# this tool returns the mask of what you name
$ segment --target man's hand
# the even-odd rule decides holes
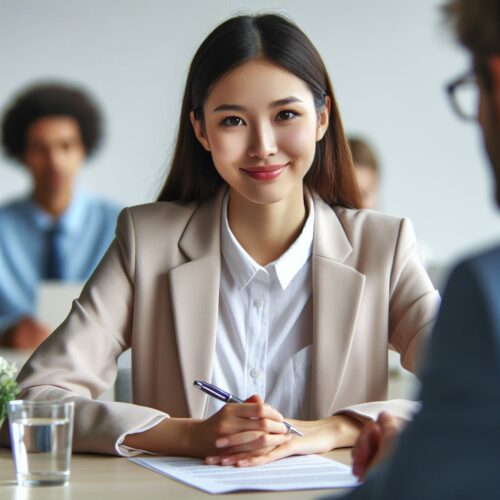
[[[39,323],[30,317],[24,317],[16,324],[8,329],[4,334],[1,342],[2,346],[15,348],[16,349],[34,349],[51,334],[50,329],[44,325]]]
[[[407,422],[386,412],[381,412],[376,421],[371,421],[365,424],[357,440],[352,453],[353,463],[353,474],[363,479],[370,468],[374,466],[384,459],[393,449],[400,434]]]

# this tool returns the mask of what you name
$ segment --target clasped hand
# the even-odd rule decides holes
[[[227,404],[218,412],[208,419],[198,422],[193,436],[202,447],[199,454],[204,457],[207,464],[246,466],[262,465],[288,456],[327,452],[336,447],[353,445],[358,435],[360,424],[346,415],[338,415],[315,421],[297,421],[286,419],[289,423],[297,427],[303,432],[304,436],[291,435],[283,423],[284,417],[276,410],[261,400],[260,396],[250,396],[243,404]]]
[[[277,447],[289,442],[292,438],[283,422],[284,418],[280,413],[269,405],[263,402],[259,395],[249,397],[244,403],[229,403],[211,417],[199,423],[196,434],[204,441],[206,451],[205,460],[207,464],[234,465],[242,466],[252,465],[246,461],[251,462],[258,457],[264,457]]]

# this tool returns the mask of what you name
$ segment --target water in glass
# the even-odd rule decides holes
[[[11,422],[12,443],[16,465],[18,483],[27,486],[66,484],[69,477],[71,453],[71,438],[70,427],[71,423],[69,418],[56,418],[32,417],[17,419]]]

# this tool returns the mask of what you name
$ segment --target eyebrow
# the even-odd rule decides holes
[[[213,109],[214,112],[229,111],[242,111],[240,112],[246,111],[246,108],[243,106],[235,104],[222,104]],[[302,100],[296,97],[290,96],[285,98],[274,101],[270,103],[269,108],[272,108],[298,102],[303,102]]]

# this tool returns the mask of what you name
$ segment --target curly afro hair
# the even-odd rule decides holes
[[[72,117],[79,124],[81,136],[87,156],[91,156],[98,148],[102,139],[102,116],[96,103],[89,95],[79,88],[59,83],[41,83],[29,87],[17,95],[3,117],[1,125],[1,139],[6,155],[17,160],[21,160],[26,144],[26,132],[32,123],[41,118],[56,116]]]

